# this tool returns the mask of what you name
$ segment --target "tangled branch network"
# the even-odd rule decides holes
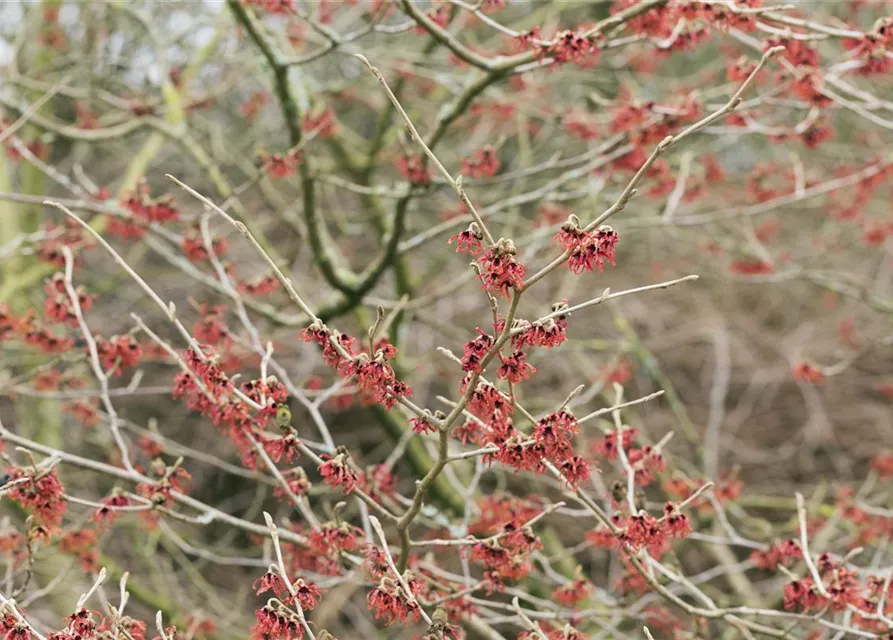
[[[783,4],[760,0],[608,0],[604,2],[351,0],[230,0],[214,4],[45,0],[1,7],[0,182],[0,541],[0,635],[3,640],[328,640],[356,638],[579,640],[590,638],[893,638],[893,442],[890,316],[893,312],[893,154],[893,16],[887,3],[857,0]]]

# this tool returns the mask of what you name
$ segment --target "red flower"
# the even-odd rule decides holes
[[[536,42],[542,39],[540,26],[534,26],[529,31],[520,33],[516,38],[516,41],[519,49],[523,50],[527,49],[532,45],[536,45]]]
[[[450,435],[458,440],[465,445],[471,442],[479,442],[481,427],[477,422],[470,420],[453,428]]]
[[[531,566],[525,559],[525,555],[531,551],[534,547],[540,545],[538,540],[527,548],[513,548],[509,546],[504,546],[499,540],[487,539],[472,546],[471,555],[472,560],[482,564],[487,570],[489,574],[497,578],[497,582],[501,584],[504,579],[521,579],[529,573]]]
[[[590,464],[579,456],[573,456],[562,463],[559,467],[559,469],[570,487],[575,489],[582,483],[589,481],[591,475],[590,470]]]
[[[818,107],[824,107],[831,104],[831,99],[826,96],[822,91],[822,77],[816,72],[810,72],[802,75],[795,79],[792,85],[792,92],[798,97]]]
[[[470,158],[465,158],[462,162],[461,174],[476,178],[493,176],[499,171],[500,163],[492,146],[487,146],[478,151]]]
[[[303,130],[307,135],[314,134],[315,136],[323,139],[332,137],[337,132],[337,124],[331,109],[326,109],[316,115],[305,114],[302,125]]]
[[[494,344],[494,339],[479,328],[475,328],[479,335],[473,340],[466,343],[461,360],[463,371],[472,372],[482,372],[482,361],[487,355]]]
[[[364,491],[374,499],[379,500],[384,496],[395,497],[397,490],[397,479],[388,466],[384,464],[378,464],[370,467],[360,476],[359,480]]]
[[[184,253],[191,262],[201,262],[208,260],[209,256],[201,230],[197,227],[193,227],[184,234],[181,247]],[[219,257],[226,253],[228,249],[228,242],[223,238],[212,238],[211,243],[213,251],[215,256]]]
[[[68,293],[65,282],[65,276],[61,273],[57,273],[45,283],[45,291],[47,295],[44,304],[45,317],[50,320],[76,327],[78,326],[78,320],[74,310],[74,306]],[[78,287],[75,291],[82,314],[92,308],[93,297],[87,293],[83,287]]]
[[[65,413],[72,416],[83,424],[87,429],[95,427],[100,421],[98,410],[99,404],[98,398],[89,399],[76,401],[66,404],[63,410]]]
[[[823,383],[825,379],[824,373],[816,367],[806,362],[800,362],[793,367],[792,374],[794,379],[816,385]]]
[[[592,271],[597,268],[601,273],[604,269],[604,261],[607,260],[611,265],[615,265],[615,246],[619,239],[617,233],[611,228],[607,226],[602,226],[593,234],[582,232],[578,241],[573,244],[573,250],[568,262],[569,268],[573,273],[580,274],[585,270]]]
[[[383,621],[385,625],[390,626],[395,620],[405,624],[409,621],[416,622],[420,617],[420,611],[417,603],[410,601],[400,586],[388,577],[383,577],[376,588],[367,595],[368,608],[373,612],[375,619]]]
[[[834,132],[827,121],[817,121],[808,126],[800,135],[800,139],[807,148],[815,148],[824,142],[834,137]]]
[[[242,0],[245,4],[258,7],[271,14],[288,15],[295,12],[295,7],[294,0]]]
[[[651,446],[647,445],[640,449],[631,449],[626,453],[630,464],[635,469],[635,479],[637,483],[643,486],[650,484],[654,478],[655,472],[662,472],[665,468],[666,464],[665,460],[658,451],[654,450]]]
[[[129,222],[116,217],[107,217],[107,223],[105,229],[106,233],[112,235],[125,239],[136,239],[140,238],[144,235],[146,230],[144,226]]]
[[[296,468],[282,473],[291,492],[296,495],[304,495],[310,490],[311,486],[305,472],[301,467]],[[285,498],[286,494],[283,487],[277,486],[274,490],[274,495],[281,498]]]
[[[567,315],[560,315],[553,318],[551,317],[546,320],[532,323],[525,321],[519,321],[517,328],[521,331],[512,335],[513,348],[518,349],[525,345],[552,348],[561,344],[566,341]],[[560,312],[568,306],[565,302],[553,304],[552,313]]]
[[[533,437],[542,448],[546,456],[557,462],[563,462],[567,460],[572,452],[571,438],[580,431],[576,419],[567,409],[547,415],[536,424],[533,433]]]
[[[859,75],[881,74],[889,72],[893,67],[893,60],[889,57],[888,52],[893,46],[889,36],[882,35],[882,31],[885,27],[879,22],[875,32],[863,34],[859,39],[846,39],[843,45],[850,49],[857,58],[861,59],[863,64],[858,70]],[[889,33],[889,27],[885,28]]]
[[[462,232],[450,237],[448,244],[453,244],[454,239],[456,242],[456,253],[470,253],[473,258],[479,256],[484,249],[481,245],[481,241],[484,237],[478,229],[476,224],[472,223],[472,225]]]
[[[514,432],[513,428],[509,427],[511,432],[505,438],[498,442],[499,448],[496,453],[484,455],[484,460],[489,463],[495,460],[518,471],[530,471],[539,472],[543,470],[543,457],[542,447],[536,443],[530,441],[521,434]]]
[[[482,272],[478,275],[483,289],[496,295],[507,296],[513,288],[523,289],[524,266],[515,260],[516,250],[511,240],[501,240],[496,244],[489,248],[478,261],[483,268]]]
[[[334,457],[330,457],[325,454],[321,456],[326,462],[319,466],[319,471],[326,484],[333,487],[341,487],[343,495],[351,492],[356,488],[357,482],[357,476],[355,471],[351,467],[347,453],[343,451],[339,451]]]
[[[352,551],[360,547],[359,541],[362,537],[362,531],[346,523],[337,524],[329,523],[312,530],[308,538],[310,549],[319,554],[329,556],[337,556],[339,551]]]
[[[389,565],[384,551],[372,544],[367,544],[362,551],[365,558],[364,566],[369,574],[376,580],[382,579],[389,572]]]
[[[8,489],[8,497],[26,509],[32,510],[42,523],[51,527],[59,525],[67,507],[63,487],[54,469],[41,471],[31,468],[27,469],[15,467],[8,467],[6,472],[9,477],[8,484],[25,478],[24,482],[16,483]]]
[[[250,281],[238,281],[237,286],[239,292],[248,294],[255,297],[267,295],[277,290],[280,285],[278,278],[271,274],[267,274],[256,278]]]
[[[751,553],[750,560],[756,567],[764,570],[773,571],[777,569],[779,565],[789,566],[793,560],[802,558],[802,551],[797,543],[793,540],[786,540],[786,541],[776,544],[765,551],[756,550]]]
[[[286,602],[291,603],[297,601],[305,612],[310,611],[316,607],[321,599],[322,590],[312,583],[305,582],[302,578],[298,578],[293,585],[296,592],[295,596],[289,596]]]
[[[615,460],[618,456],[618,448],[617,431],[612,431],[605,435],[605,437],[595,445],[594,449],[601,455],[609,460]],[[623,429],[621,443],[624,451],[629,451],[633,440],[638,432],[638,428]]]
[[[122,200],[121,205],[131,213],[137,219],[147,223],[156,223],[173,222],[180,220],[180,214],[174,203],[173,196],[167,195],[157,199],[150,198],[148,184],[141,182],[134,193],[127,195]]]
[[[301,159],[301,152],[282,154],[273,154],[262,152],[259,157],[263,165],[263,171],[268,175],[273,177],[282,178],[288,177],[294,175]]]
[[[620,360],[616,365],[604,371],[602,376],[605,381],[612,384],[615,383],[622,385],[626,384],[632,377],[632,368],[630,364],[627,360]]]
[[[515,351],[511,356],[501,358],[502,363],[497,372],[497,378],[508,380],[511,384],[518,384],[523,380],[529,379],[531,374],[536,372],[536,368],[526,362],[527,355],[522,351]]]
[[[752,260],[741,260],[732,263],[729,268],[731,272],[740,275],[762,275],[774,273],[774,268],[770,263],[760,260]]]
[[[561,604],[566,607],[572,608],[579,602],[587,597],[592,588],[592,586],[590,582],[581,577],[577,577],[575,580],[561,587],[556,588],[551,595],[552,600]]]
[[[665,515],[663,519],[665,523],[665,528],[668,535],[674,538],[685,538],[691,531],[691,525],[686,515],[680,512],[676,506],[672,503],[667,503],[664,509]]]
[[[546,54],[552,57],[556,64],[568,62],[582,63],[586,57],[597,54],[598,46],[596,38],[580,34],[570,30],[565,30],[558,34],[551,43],[540,48],[540,55]]]
[[[564,117],[563,122],[564,129],[571,135],[582,140],[587,141],[598,138],[599,134],[599,130],[595,124],[586,114],[573,113]]]
[[[827,598],[821,595],[812,578],[806,577],[801,580],[797,580],[785,585],[783,590],[784,596],[784,608],[787,610],[796,610],[807,611],[820,609],[826,606]]]
[[[784,46],[784,50],[783,54],[793,65],[817,68],[820,66],[820,59],[819,52],[814,48],[802,41],[791,38],[779,37],[772,37],[766,39],[763,44],[766,50],[778,46]]]
[[[124,369],[132,368],[139,364],[143,354],[142,347],[132,338],[128,335],[117,335],[106,341],[97,335],[96,342],[97,350],[102,367],[106,372],[119,377]]]
[[[97,624],[93,619],[93,615],[102,616],[96,611],[81,608],[65,618],[68,620],[67,630],[71,631],[74,637],[83,637],[88,638],[93,637],[97,630]]]
[[[563,224],[560,230],[554,238],[555,242],[563,246],[565,249],[570,250],[586,245],[592,240],[591,235],[584,231],[580,226],[575,216],[572,216],[569,221]]]
[[[648,548],[651,554],[657,556],[662,555],[659,551],[666,545],[666,533],[657,519],[643,512],[626,518],[624,530],[621,535],[621,539],[635,549]]]
[[[412,431],[420,435],[430,433],[436,432],[437,428],[435,424],[432,424],[430,420],[426,417],[421,418],[417,417],[409,420]]]
[[[304,630],[296,614],[284,606],[272,600],[263,607],[256,610],[256,623],[253,629],[253,636],[259,640],[301,640],[304,636]]]
[[[117,518],[120,508],[131,506],[132,502],[130,498],[116,492],[113,495],[103,500],[102,502],[104,506],[99,508],[93,515],[93,519],[101,524],[109,524]]]
[[[264,441],[263,446],[273,460],[278,463],[284,458],[290,463],[300,458],[297,439],[292,433],[286,436],[271,438]]]
[[[395,164],[398,171],[402,177],[414,185],[423,186],[427,186],[431,181],[431,174],[424,159],[418,156],[408,155],[402,155],[397,160]]]

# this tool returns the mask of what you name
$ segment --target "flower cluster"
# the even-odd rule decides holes
[[[271,567],[266,573],[254,582],[253,587],[258,596],[270,590],[286,604],[298,603],[305,612],[310,611],[318,605],[323,591],[312,583],[308,583],[299,577],[293,584],[294,595],[289,591],[285,582],[279,574],[279,570]]]
[[[525,346],[536,346],[550,349],[559,345],[566,341],[567,319],[568,315],[559,313],[569,306],[564,302],[553,304],[551,315],[544,320],[539,320],[532,323],[524,320],[518,320],[512,331],[512,344],[515,349],[520,349]]]
[[[456,251],[459,253],[468,253],[473,257],[479,256],[483,251],[482,241],[484,236],[480,231],[476,223],[472,223],[469,227],[461,232],[450,237],[447,244],[452,244],[455,239],[457,244]]]
[[[521,34],[518,38],[518,43],[522,49],[533,46],[536,54],[540,57],[550,56],[554,64],[561,64],[569,62],[580,64],[593,62],[599,50],[599,44],[603,37],[599,33],[589,34],[585,28],[578,31],[569,29],[559,32],[550,40],[544,40],[539,26],[535,26],[529,31]]]
[[[174,382],[173,395],[175,399],[185,397],[190,408],[197,409],[203,413],[209,413],[214,407],[218,407],[223,399],[231,394],[234,386],[222,369],[217,356],[209,346],[203,346],[201,354],[191,347],[184,352],[184,359],[190,371],[178,374]]]
[[[497,243],[488,248],[478,259],[477,264],[480,268],[478,277],[484,290],[494,295],[507,297],[513,289],[523,289],[524,285],[523,281],[525,270],[523,265],[518,262],[515,257],[517,251],[512,240],[500,239]]]
[[[78,321],[71,298],[67,293],[64,274],[56,273],[46,283],[45,288],[46,298],[44,304],[44,312],[47,320],[74,327],[78,327]],[[92,307],[93,301],[93,296],[89,295],[83,287],[77,287],[75,290],[80,308],[83,313]]]
[[[149,185],[144,181],[138,185],[136,190],[122,199],[121,206],[128,211],[139,221],[146,223],[156,223],[175,222],[180,220],[180,211],[175,207],[173,196],[168,194],[156,199],[151,199]]]
[[[309,547],[313,552],[330,557],[336,557],[340,551],[354,551],[360,547],[360,539],[362,539],[362,531],[351,525],[343,523],[328,523],[314,529],[308,537]]]
[[[202,232],[198,226],[194,226],[185,232],[181,243],[181,249],[190,261],[200,263],[209,259],[209,255],[205,241]],[[211,238],[211,246],[215,256],[219,257],[224,255],[228,249],[228,241],[224,238]]]
[[[246,281],[237,281],[237,287],[238,291],[254,297],[259,297],[267,295],[277,290],[280,286],[280,282],[277,277],[271,274],[265,274]]]
[[[500,356],[501,360],[501,364],[497,371],[497,378],[506,380],[512,384],[518,384],[524,380],[529,379],[531,374],[537,370],[534,366],[526,362],[527,354],[521,350],[517,350],[508,356]]]
[[[575,453],[571,441],[572,436],[578,432],[577,422],[571,413],[565,410],[550,414],[539,421],[530,437],[516,430],[508,416],[511,405],[503,406],[501,398],[494,398],[493,393],[497,391],[490,386],[481,383],[475,396],[482,396],[475,408],[473,399],[469,406],[482,415],[489,415],[486,428],[480,435],[480,444],[496,446],[496,451],[485,453],[484,460],[489,463],[495,461],[519,471],[529,471],[541,474],[546,471],[548,462],[554,465],[568,484],[574,488],[590,478],[592,464]]]
[[[406,154],[408,155],[401,155],[396,161],[395,165],[400,175],[413,185],[420,186],[426,186],[430,184],[432,177],[431,173],[424,158],[419,156]]]
[[[98,535],[97,530],[84,528],[71,530],[65,533],[59,540],[59,549],[64,552],[71,554],[77,557],[80,565],[85,572],[94,572],[98,570],[98,559],[99,555],[95,548],[97,543]]]
[[[337,488],[341,488],[343,494],[347,494],[351,492],[356,488],[358,479],[356,471],[353,469],[349,455],[345,449],[340,448],[332,458],[325,454],[321,456],[324,461],[319,467],[319,471],[326,484]]]
[[[597,442],[593,448],[595,452],[609,460],[616,460],[618,457],[618,443],[622,446],[623,450],[629,452],[633,441],[638,436],[638,430],[634,428],[608,432],[601,440]],[[618,432],[620,435],[620,440],[618,441]]]
[[[551,599],[567,607],[573,607],[582,600],[587,597],[592,589],[592,584],[581,575],[582,571],[578,571],[574,580],[554,590],[551,595]]]
[[[102,368],[107,374],[119,376],[127,369],[137,366],[143,356],[143,347],[129,335],[114,335],[108,340],[96,335],[96,346]]]
[[[53,223],[47,223],[44,227],[47,236],[38,244],[37,255],[42,261],[60,268],[65,267],[65,257],[62,249],[65,245],[70,248],[75,258],[75,264],[79,263],[79,253],[81,249],[88,248],[92,246],[85,236],[83,230],[77,222],[67,219],[63,225],[57,225]]]
[[[260,152],[258,156],[265,174],[272,177],[281,178],[289,177],[294,175],[302,158],[300,151],[288,152],[284,154],[264,152]]]
[[[515,523],[523,523],[529,521],[541,512],[544,507],[536,497],[529,497],[525,499],[506,494],[494,494],[482,497],[477,504],[480,513],[469,526],[469,531],[474,534],[491,535],[511,526]]]
[[[636,514],[626,516],[616,515],[612,518],[614,525],[620,529],[617,542],[628,547],[634,551],[644,549],[652,556],[659,557],[665,554],[669,547],[669,540],[676,538],[685,538],[691,531],[691,527],[687,517],[678,510],[672,503],[668,503],[665,508],[663,517],[657,518],[643,511]],[[611,540],[609,531],[603,542],[609,546],[617,546]],[[597,535],[593,540],[598,539]]]
[[[304,636],[304,629],[297,614],[276,599],[270,599],[267,604],[255,611],[256,623],[253,629],[253,636],[259,639],[282,640],[302,640]]]
[[[97,509],[93,515],[93,520],[102,525],[109,525],[117,518],[120,509],[131,506],[132,502],[131,498],[116,490],[112,494],[112,495],[102,500],[102,506]]]
[[[18,503],[21,507],[32,511],[41,523],[51,527],[56,526],[60,523],[67,506],[63,487],[55,470],[51,469],[42,470],[33,468],[9,467],[5,470],[8,477],[7,483],[9,498]]]
[[[383,621],[385,625],[389,626],[396,621],[405,624],[410,621],[415,622],[420,618],[420,606],[404,592],[402,587],[394,580],[386,576],[380,580],[377,587],[370,592],[367,596],[368,607],[376,619]],[[411,590],[414,584],[419,584],[417,580],[407,581]]]
[[[487,146],[475,153],[472,157],[464,159],[462,162],[461,174],[467,176],[476,178],[489,177],[496,175],[501,165],[492,146]]]
[[[810,576],[786,584],[784,588],[784,609],[806,612],[820,610],[828,606],[835,611],[845,610],[849,605],[858,605],[861,601],[862,586],[855,571],[834,560],[829,554],[822,554],[816,563],[822,582],[821,588]]]
[[[302,128],[306,135],[311,135],[323,139],[330,138],[336,134],[337,130],[337,124],[334,114],[331,109],[325,109],[315,114],[308,113],[304,115],[302,122]]]
[[[415,417],[410,419],[409,423],[413,432],[422,435],[436,432],[438,422],[443,416],[436,417],[428,412],[426,412],[426,415],[422,417]]]
[[[774,571],[780,566],[788,567],[796,560],[802,558],[802,551],[798,543],[793,540],[787,540],[773,545],[765,550],[756,550],[751,553],[750,560],[757,568],[769,571]]]
[[[315,321],[302,332],[303,339],[307,342],[316,342],[323,350],[323,355],[328,364],[337,370],[344,378],[356,378],[361,391],[368,395],[373,401],[383,404],[387,409],[391,409],[402,398],[412,396],[412,389],[405,383],[397,379],[395,372],[388,362],[396,356],[397,348],[386,341],[382,341],[376,345],[372,356],[364,352],[354,354],[352,348],[353,339],[343,334],[335,334],[319,321]]]
[[[73,338],[65,336],[58,336],[52,333],[48,328],[39,326],[32,312],[25,316],[15,320],[15,329],[25,343],[36,347],[45,353],[63,353],[69,351],[75,344]]]
[[[193,324],[192,330],[193,334],[196,338],[206,344],[215,345],[219,344],[227,334],[227,330],[222,318],[225,307],[221,305],[210,306],[202,302],[199,306],[200,319]]]
[[[187,486],[191,481],[191,477],[187,470],[178,464],[167,466],[160,458],[152,459],[150,476],[154,476],[153,480],[137,484],[137,492],[142,496],[150,500],[155,506],[168,506],[174,501],[173,492],[186,493]]]
[[[597,268],[601,273],[604,269],[604,263],[606,259],[610,264],[615,265],[615,246],[619,239],[617,233],[610,227],[605,225],[600,227],[593,233],[583,230],[575,220],[571,220],[563,226],[554,239],[567,250],[571,252],[568,261],[568,266],[573,273],[580,274],[585,270],[592,271]]]
[[[528,559],[531,553],[536,550],[542,549],[542,544],[529,527],[509,523],[505,526],[503,534],[498,537],[491,537],[474,544],[471,549],[471,559],[483,565],[487,577],[497,585],[501,585],[506,579],[519,580],[528,575],[532,567]]]

